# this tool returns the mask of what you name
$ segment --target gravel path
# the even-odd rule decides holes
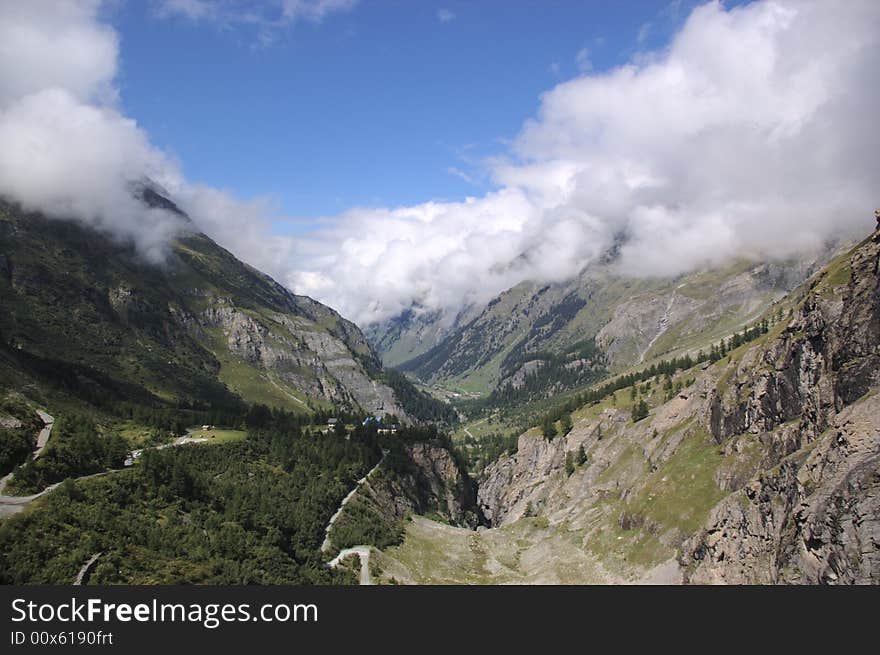
[[[49,493],[58,487],[63,482],[59,482],[50,485],[38,493],[27,496],[12,496],[0,494],[0,519],[8,517],[22,511],[35,500]],[[196,443],[204,443],[208,439],[185,436],[176,439],[171,443],[153,447],[156,450]],[[73,478],[74,482],[98,477],[129,469],[123,468],[104,471]],[[11,473],[0,480],[0,491],[2,491],[11,476]],[[45,443],[48,439],[48,433],[41,446],[45,448]],[[47,424],[48,430],[51,431],[51,424]]]
[[[41,410],[36,410],[44,424],[37,438],[35,449],[32,456],[35,460],[43,451],[48,443],[54,423],[54,417]],[[1,494],[13,476],[12,472],[0,478],[0,494]],[[4,514],[0,511],[0,517]]]
[[[356,554],[359,556],[361,567],[359,582],[360,585],[373,585],[374,583],[371,578],[369,567],[369,559],[371,551],[371,546],[355,546],[355,547],[344,549],[332,560],[328,564],[329,567],[334,568],[343,560],[350,555]]]
[[[92,565],[95,563],[102,553],[100,552],[93,555],[83,566],[78,573],[73,583],[74,586],[78,586],[82,585],[84,579]]]
[[[36,410],[44,424],[44,428],[40,432],[37,439],[36,448],[33,454],[33,458],[36,459],[43,453],[48,443],[55,420],[52,416],[41,410]]]
[[[330,532],[337,519],[338,519],[346,505],[354,496],[359,489],[361,485],[365,483],[370,476],[379,468],[383,462],[386,454],[384,452],[382,458],[365,476],[358,480],[354,488],[345,496],[336,512],[331,517],[329,522],[325,528],[325,537],[321,548],[322,552],[326,552],[330,550],[332,546],[330,538]]]

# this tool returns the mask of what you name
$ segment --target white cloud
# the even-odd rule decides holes
[[[168,239],[184,226],[178,217],[161,210],[150,210],[133,197],[131,184],[147,176],[162,180],[173,168],[162,154],[150,146],[145,134],[132,122],[110,109],[83,104],[67,91],[59,88],[51,88],[27,96],[11,104],[0,113],[0,187],[4,195],[18,201],[27,209],[40,210],[51,216],[65,218],[73,217],[127,240],[134,240],[142,254],[154,261],[162,260]]]
[[[0,106],[31,93],[53,87],[64,88],[79,100],[88,101],[98,98],[106,100],[113,95],[111,82],[116,72],[118,48],[118,40],[114,31],[95,20],[99,1],[42,0],[29,2],[4,1],[0,5]]]
[[[434,203],[394,209],[357,209],[329,220],[329,225],[294,247],[287,282],[300,292],[312,294],[363,324],[390,317],[414,301],[427,308],[455,311],[468,301],[483,300],[524,279],[559,280],[575,274],[609,247],[618,233],[630,238],[622,250],[621,271],[636,275],[676,274],[740,255],[783,257],[816,247],[827,239],[867,231],[880,179],[880,135],[875,122],[880,104],[880,76],[874,57],[880,49],[880,4],[871,1],[831,2],[782,0],[729,9],[714,1],[695,9],[668,47],[610,71],[579,76],[544,93],[538,115],[524,125],[507,158],[491,164],[498,191],[460,203]]]
[[[445,8],[440,8],[437,12],[437,16],[438,20],[442,23],[447,23],[452,21],[457,15],[450,10]]]
[[[262,1],[246,0],[159,0],[157,4],[157,13],[159,17],[166,18],[177,16],[196,21],[209,21],[221,23],[227,26],[234,25],[249,25],[264,29],[275,29],[291,25],[302,20],[318,23],[324,20],[328,15],[350,11],[360,0],[266,0]]]
[[[42,1],[29,3],[0,2],[0,194],[18,202],[30,210],[39,210],[53,217],[77,219],[124,240],[134,241],[142,254],[153,262],[162,260],[169,238],[183,227],[183,220],[165,211],[147,208],[133,197],[131,184],[148,175],[159,181],[176,175],[174,164],[150,144],[146,134],[114,108],[116,94],[112,83],[117,64],[118,42],[115,32],[98,22],[99,2]]]
[[[133,186],[147,178],[170,190],[174,199],[190,213],[200,227],[261,268],[282,278],[289,268],[280,265],[289,249],[284,238],[266,238],[273,206],[263,199],[243,203],[219,190],[187,183],[175,162],[151,144],[147,134],[119,111],[114,81],[118,65],[118,36],[99,16],[101,1],[41,0],[29,3],[0,0],[0,144],[0,195],[55,218],[78,220],[134,245],[149,261],[160,262],[166,257],[169,239],[191,226],[175,213],[147,207],[134,196]],[[321,21],[329,13],[354,6],[354,0],[279,0],[276,4],[278,25],[299,20]],[[178,13],[193,19],[221,20],[232,4],[244,12],[242,3],[208,3],[201,0],[165,0],[158,9],[166,14]]]
[[[880,177],[880,132],[876,128],[880,87],[875,55],[880,45],[880,4],[870,1],[779,0],[758,2],[728,10],[715,1],[695,9],[669,46],[611,71],[585,73],[544,93],[537,115],[524,125],[505,158],[487,162],[498,189],[478,198],[394,208],[357,208],[322,221],[322,227],[303,238],[275,237],[270,226],[276,212],[270,200],[243,203],[224,192],[187,183],[171,160],[151,145],[147,135],[116,109],[113,84],[118,46],[115,34],[97,19],[97,3],[57,3],[56,13],[32,10],[33,3],[0,3],[0,49],[14,47],[13,66],[7,49],[0,61],[0,192],[32,208],[82,220],[137,243],[146,256],[160,260],[164,241],[182,226],[175,217],[133,203],[127,183],[148,174],[166,187],[204,230],[245,260],[299,291],[313,296],[363,324],[390,317],[414,303],[453,313],[467,302],[483,302],[522,280],[564,280],[605,251],[620,232],[630,237],[621,253],[621,271],[638,275],[674,274],[739,255],[784,256],[816,246],[827,238],[868,231]],[[316,21],[342,3],[289,4],[294,17]]]

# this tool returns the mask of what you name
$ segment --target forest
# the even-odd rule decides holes
[[[20,493],[36,493],[52,484],[70,478],[121,468],[129,450],[127,442],[118,434],[102,430],[90,415],[81,413],[69,413],[56,419],[49,445],[44,454],[37,460],[28,459],[26,463],[15,468],[13,483],[15,490]]]
[[[441,423],[447,425],[455,425],[458,421],[458,414],[453,406],[435,398],[417,388],[407,379],[405,375],[397,371],[388,369],[382,373],[382,381],[392,388],[401,405],[412,417],[421,422]]]
[[[176,584],[318,584],[354,582],[349,573],[331,570],[324,566],[320,551],[324,527],[344,495],[382,456],[374,429],[359,428],[347,438],[334,435],[307,436],[283,414],[268,413],[243,441],[210,446],[194,445],[145,452],[139,465],[104,477],[76,482],[68,480],[41,501],[41,506],[0,524],[0,584],[70,583],[84,563],[95,553],[102,553],[92,569],[90,584]]]
[[[76,481],[69,478],[31,510],[0,523],[0,584],[71,583],[84,563],[100,552],[89,576],[89,584],[344,584],[356,582],[351,572],[326,568],[321,550],[325,526],[345,495],[384,456],[383,473],[398,476],[412,466],[404,446],[425,440],[451,447],[450,441],[432,426],[403,427],[396,435],[378,435],[375,425],[358,425],[348,434],[314,434],[301,428],[302,416],[255,405],[243,419],[249,432],[244,440],[214,445],[193,444],[159,450],[145,450],[137,465],[102,477]],[[86,437],[90,426],[87,418],[67,419],[61,426],[67,444],[58,455],[33,469],[43,482],[56,479],[74,461],[85,467],[106,466],[117,454],[111,438],[103,451]],[[375,516],[353,514],[340,536],[343,543],[350,540],[382,546],[399,541],[401,524],[377,521]]]

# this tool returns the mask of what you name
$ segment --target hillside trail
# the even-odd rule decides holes
[[[369,559],[371,551],[371,547],[362,545],[344,549],[332,560],[328,563],[328,567],[335,568],[342,560],[351,555],[356,554],[359,556],[361,569],[359,579],[359,584],[363,586],[373,585],[375,584],[371,577],[369,566]]]
[[[463,427],[463,431],[472,439],[476,440],[476,438],[470,431],[467,427]],[[485,422],[489,419],[485,418],[484,418],[480,420],[473,423],[472,426],[475,427],[480,424]]]
[[[73,582],[73,586],[81,586],[85,578],[93,564],[95,563],[102,553],[96,553],[82,566]]]
[[[65,481],[50,484],[40,492],[26,496],[13,496],[0,494],[0,519],[9,517],[26,509],[32,502],[53,491]],[[161,450],[166,448],[204,442],[208,439],[185,437],[178,437],[174,442],[140,450]],[[118,469],[113,469],[85,475],[70,479],[74,482],[100,477],[129,469],[129,467]],[[0,489],[1,492],[11,475],[3,477],[3,485]],[[42,446],[45,447],[45,441]]]
[[[33,454],[33,458],[36,459],[42,454],[48,444],[48,443],[55,420],[51,415],[41,410],[35,410],[45,425],[40,432],[37,439],[36,448]]]
[[[310,409],[307,403],[300,399],[295,396],[280,386],[272,376],[271,374],[268,374],[267,377],[270,383],[278,389],[282,393],[294,401],[305,407]]]
[[[382,457],[378,463],[360,479],[357,482],[352,490],[344,497],[335,513],[331,516],[330,520],[325,528],[325,537],[321,547],[321,552],[326,552],[330,550],[332,546],[330,538],[330,532],[334,524],[341,514],[348,502],[350,502],[360,488],[368,479],[381,465],[384,462],[387,452],[383,452]]]
[[[48,443],[55,420],[51,415],[41,410],[35,410],[43,422],[44,426],[40,431],[37,438],[35,448],[32,454],[32,459],[37,459],[45,449]],[[12,471],[0,479],[0,495],[14,475]]]

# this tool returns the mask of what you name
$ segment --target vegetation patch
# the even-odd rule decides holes
[[[103,553],[89,580],[97,584],[286,584],[355,583],[353,575],[325,567],[320,549],[328,520],[358,478],[373,466],[381,455],[375,431],[357,430],[348,439],[327,434],[319,440],[303,435],[297,425],[284,414],[275,414],[270,421],[251,430],[247,439],[212,446],[196,445],[144,452],[140,465],[105,477],[63,485],[40,501],[33,509],[0,523],[0,584],[46,583],[69,584],[85,561],[96,552]]]
[[[675,453],[655,471],[647,476],[644,483],[622,511],[639,514],[659,525],[664,529],[676,529],[685,534],[692,534],[703,524],[709,512],[726,494],[716,484],[716,473],[723,459],[714,443],[703,430],[697,429],[680,443]]]

